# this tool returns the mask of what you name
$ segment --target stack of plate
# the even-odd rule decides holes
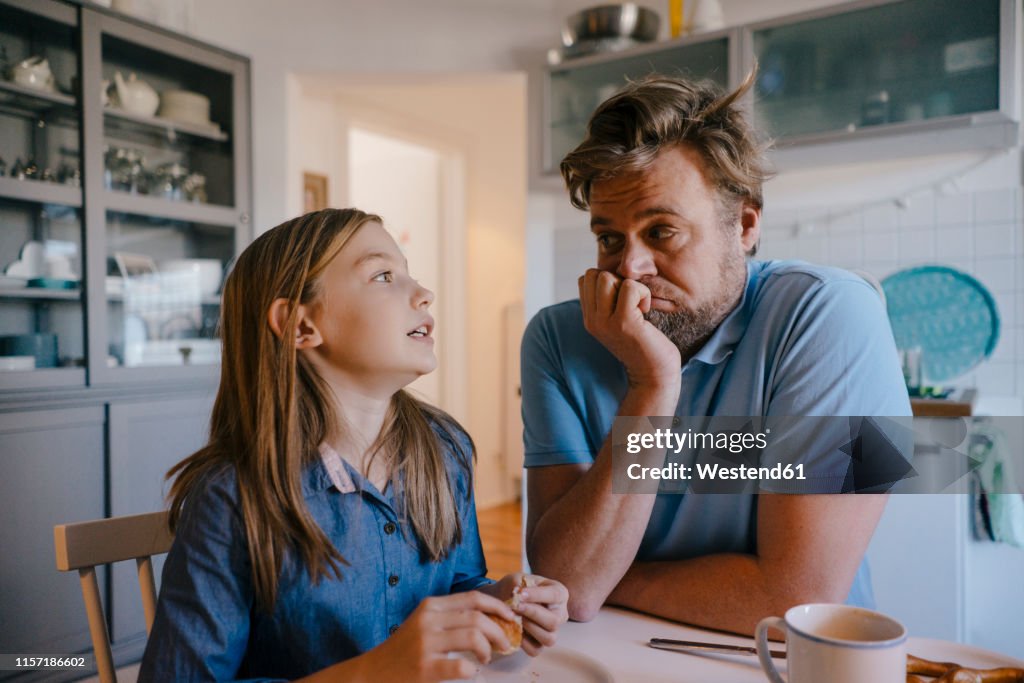
[[[181,122],[194,124],[208,127],[214,125],[210,120],[210,100],[205,96],[195,92],[180,90],[166,90],[161,93],[161,104],[159,113],[161,117]]]

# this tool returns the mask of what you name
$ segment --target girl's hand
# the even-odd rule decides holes
[[[523,618],[523,634],[522,649],[531,656],[536,656],[545,647],[552,647],[556,643],[558,627],[568,620],[567,605],[569,594],[565,586],[557,581],[536,575],[519,573],[513,573],[505,576],[491,588],[492,594],[503,600],[511,598],[515,587],[522,585],[525,578],[525,587],[520,590],[520,605],[517,611]]]
[[[513,618],[513,609],[494,597],[475,590],[451,595],[424,599],[394,634],[383,643],[363,656],[363,671],[368,674],[367,680],[384,683],[432,683],[446,680],[473,679],[479,668],[464,657],[448,657],[448,653],[471,651],[481,663],[490,662],[492,649],[502,650],[511,646],[500,626],[484,615],[491,614],[508,619]]]

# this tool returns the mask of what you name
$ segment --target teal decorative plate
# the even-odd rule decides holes
[[[993,297],[976,278],[950,267],[929,265],[902,270],[884,279],[882,285],[887,301],[888,312],[897,346],[901,349],[920,347],[922,351],[922,373],[926,382],[949,381],[969,371],[991,355],[999,338],[999,313]]]

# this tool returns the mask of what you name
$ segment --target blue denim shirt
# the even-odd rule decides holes
[[[424,598],[469,590],[489,582],[478,532],[471,480],[448,448],[448,468],[462,525],[462,541],[439,563],[422,557],[411,526],[402,523],[400,507],[389,485],[383,494],[329,448],[321,447],[321,457],[306,470],[303,491],[310,514],[350,565],[342,566],[342,580],[331,577],[312,583],[304,566],[290,556],[283,567],[272,614],[255,609],[252,575],[234,468],[227,467],[208,477],[188,498],[163,570],[157,613],[142,662],[139,680],[274,680],[298,678],[369,650],[384,641]]]

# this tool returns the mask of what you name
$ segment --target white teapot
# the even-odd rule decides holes
[[[55,91],[54,77],[47,59],[39,56],[32,56],[16,64],[10,69],[12,80],[21,85],[42,90]]]
[[[119,70],[114,75],[118,107],[132,113],[145,116],[154,116],[159,106],[159,96],[155,89],[143,80],[139,80],[135,73],[131,73],[126,81]]]

